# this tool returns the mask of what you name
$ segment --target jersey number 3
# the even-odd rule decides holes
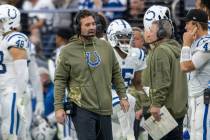
[[[3,64],[4,55],[2,51],[0,51],[0,74],[4,74],[6,71],[6,66],[7,65]]]

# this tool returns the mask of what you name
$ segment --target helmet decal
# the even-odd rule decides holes
[[[147,17],[144,19],[150,21],[153,20],[155,17],[155,12],[154,11],[150,11],[150,10],[145,14],[150,15],[152,15]]]
[[[8,10],[8,15],[11,19],[15,19],[17,17],[17,13],[15,9],[12,9],[14,11],[14,16],[13,14],[12,16],[10,11],[11,9],[9,9]],[[12,13],[13,13],[13,12],[12,11]]]

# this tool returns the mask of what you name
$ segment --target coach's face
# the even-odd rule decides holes
[[[80,20],[81,24],[81,36],[86,37],[94,37],[96,34],[96,25],[95,20],[92,16],[88,16],[88,17],[83,18]]]

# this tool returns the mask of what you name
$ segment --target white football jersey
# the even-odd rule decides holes
[[[16,85],[15,72],[14,68],[13,59],[9,51],[10,48],[13,47],[25,49],[27,52],[28,60],[29,58],[29,53],[30,43],[27,37],[27,36],[22,33],[18,32],[13,32],[8,34],[0,40],[0,82],[0,89],[4,89],[9,86]]]
[[[134,77],[134,73],[137,71],[138,71],[142,70],[146,68],[145,55],[144,51],[142,49],[134,48],[130,48],[129,52],[126,58],[124,59],[121,57],[119,55],[115,49],[115,54],[119,63],[121,70],[122,76],[124,79],[124,81],[127,88],[130,84],[131,86],[131,81]]]
[[[203,94],[204,89],[208,87],[208,82],[210,79],[210,60],[207,60],[207,62],[205,62],[203,66],[200,67],[200,68],[193,71],[189,73],[189,79],[188,83],[189,91],[189,96],[198,96]],[[191,49],[192,57],[196,52],[201,51],[207,53],[210,55],[210,35],[206,35],[202,37],[193,42],[192,47],[191,45]]]

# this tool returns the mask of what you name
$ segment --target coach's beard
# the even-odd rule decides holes
[[[89,32],[85,34],[81,34],[82,37],[86,39],[88,39],[96,36],[96,33],[94,29],[94,31],[92,30],[90,31]]]

